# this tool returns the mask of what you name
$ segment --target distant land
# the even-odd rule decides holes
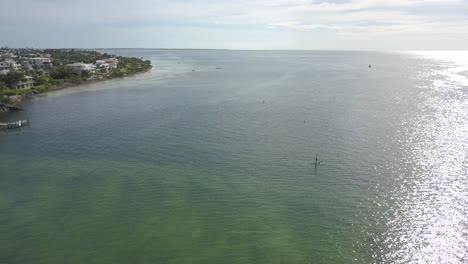
[[[0,49],[0,112],[8,111],[16,108],[17,104],[25,97],[46,92],[89,82],[94,82],[114,78],[127,76],[138,73],[144,72],[152,68],[151,62],[142,58],[124,57],[106,53],[101,53],[95,50],[79,49],[33,49],[29,48],[19,49],[15,49],[4,47]]]

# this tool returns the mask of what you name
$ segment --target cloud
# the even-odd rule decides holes
[[[251,31],[268,31],[268,35],[275,33],[275,39],[295,36],[301,39],[321,37],[313,32],[327,32],[339,38],[343,36],[360,35],[362,38],[389,35],[409,38],[411,34],[426,37],[448,36],[452,39],[457,39],[468,46],[468,41],[465,33],[468,26],[468,2],[461,0],[295,0],[157,0],[83,0],[79,1],[61,0],[2,0],[2,16],[0,16],[0,34],[5,38],[21,38],[26,39],[28,34],[34,35],[38,32],[51,35],[58,33],[78,39],[77,35],[85,39],[79,43],[88,42],[91,46],[93,42],[90,38],[112,29],[112,36],[118,36],[119,30],[123,35],[134,30],[140,33],[144,32],[159,39],[150,32],[161,32],[161,39],[170,32],[164,28],[185,32],[188,37],[193,36],[189,31],[198,30],[202,32],[215,32],[219,35],[206,36],[206,42],[216,46],[216,42],[221,43],[218,36],[225,36],[236,33],[240,36],[249,36]],[[141,43],[147,36],[139,37],[132,33],[136,43]],[[116,38],[109,37],[109,46]],[[255,39],[250,39],[247,43],[252,43]]]
[[[268,25],[268,26],[273,27],[280,27],[292,29],[301,30],[306,30],[325,29],[339,29],[339,27],[333,25],[317,24],[302,24],[298,22],[282,22],[278,23],[273,23]]]

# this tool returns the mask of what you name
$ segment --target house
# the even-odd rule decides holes
[[[33,88],[34,85],[34,81],[33,77],[29,76],[25,76],[25,78],[16,84],[15,89],[29,89]]]
[[[15,63],[17,62],[11,59],[8,59],[4,61],[9,64],[13,67],[13,69],[17,71],[21,69],[21,64]]]
[[[10,67],[8,63],[2,61],[1,63],[0,61],[0,74],[6,74],[10,71]]]
[[[110,65],[111,68],[116,68],[119,62],[120,61],[116,58],[107,58],[109,59],[104,59],[104,62]]]
[[[104,60],[96,60],[95,65],[98,67],[103,66],[101,65],[107,64]]]
[[[23,59],[21,62],[21,64],[24,70],[28,70],[29,71],[33,70],[32,64],[31,64],[29,60]]]
[[[49,67],[53,64],[52,63],[50,59],[51,58],[45,57],[37,57],[33,58],[29,58],[29,60],[30,64],[34,67],[35,66],[41,68]]]
[[[110,68],[113,68],[113,66],[107,63],[103,60],[97,60],[95,63],[95,64],[97,67],[97,68],[102,70],[109,71]]]
[[[67,66],[72,68],[75,73],[80,74],[81,74],[83,70],[89,71],[90,73],[94,73],[96,68],[96,66],[92,64],[87,64],[80,62],[79,63],[67,64]]]
[[[12,60],[17,58],[17,56],[11,53],[7,52],[4,53],[0,55],[1,59],[6,60],[10,59]]]
[[[95,65],[99,68],[108,68],[113,66],[107,63],[103,60],[97,60],[95,63]]]
[[[11,67],[15,70],[19,70],[21,69],[21,65],[16,63],[15,61],[11,59],[8,59],[0,63],[0,74],[6,74],[10,71]]]

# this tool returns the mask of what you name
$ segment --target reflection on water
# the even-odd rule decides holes
[[[375,232],[374,239],[380,246],[373,256],[382,263],[468,263],[468,214],[467,210],[468,200],[468,189],[467,185],[468,175],[468,80],[466,76],[468,65],[468,58],[462,54],[444,53],[437,52],[422,54],[427,65],[431,70],[423,71],[418,77],[421,81],[415,107],[417,114],[402,119],[402,130],[397,136],[403,155],[402,159],[397,163],[388,162],[388,168],[396,178],[396,183],[381,205],[389,209],[376,214],[382,232]]]

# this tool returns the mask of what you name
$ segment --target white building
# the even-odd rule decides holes
[[[97,60],[95,63],[95,64],[97,67],[97,68],[102,70],[102,69],[106,71],[109,71],[110,68],[113,68],[113,66],[107,63],[103,60]]]
[[[16,63],[14,60],[8,59],[0,63],[0,74],[6,74],[10,71],[10,67],[11,67],[15,70],[19,70],[21,69],[21,65]]]
[[[5,74],[9,72],[10,68],[9,64],[5,62],[1,61],[3,62],[0,62],[0,74]]]
[[[83,70],[89,71],[90,73],[94,73],[96,68],[97,67],[93,64],[86,64],[81,62],[79,63],[68,64],[67,66],[72,68],[75,73],[80,74],[81,74]]]
[[[52,64],[50,58],[44,57],[36,57],[34,58],[29,58],[29,61],[32,66],[36,66],[42,68],[46,67],[50,67]]]
[[[15,89],[29,89],[33,88],[34,84],[34,82],[33,77],[29,76],[25,76],[24,80],[21,81],[16,84]]]
[[[104,64],[105,64],[107,63],[103,60],[96,60],[95,64],[97,65],[95,66],[99,66],[98,67]]]

